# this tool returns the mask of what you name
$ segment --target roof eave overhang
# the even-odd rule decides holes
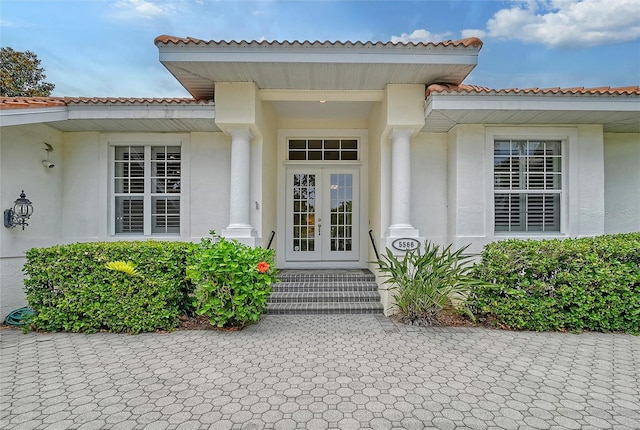
[[[215,90],[215,82],[256,82],[261,89],[316,90],[381,90],[384,86],[380,83],[430,84],[437,81],[460,84],[476,66],[481,42],[469,45],[452,44],[414,45],[370,44],[290,44],[238,43],[228,44],[206,43],[157,43],[160,61],[185,88],[197,99],[211,97]],[[308,82],[320,82],[313,78],[314,73],[320,73],[324,81],[321,87],[311,87]],[[362,79],[368,74],[375,73],[379,75],[377,80]],[[330,84],[339,82],[340,86]]]
[[[561,124],[602,124],[605,131],[620,132],[640,132],[640,104],[635,96],[602,96],[514,95],[496,95],[457,93],[431,93],[425,103],[425,131],[447,132],[459,124],[481,124],[530,125]]]
[[[44,123],[62,131],[109,131],[114,128],[118,131],[145,132],[161,132],[193,130],[198,131],[220,131],[215,122],[215,106],[212,102],[195,104],[191,103],[180,104],[174,103],[101,103],[79,102],[81,103],[71,103],[66,106],[31,109],[10,109],[0,110],[0,125],[5,126],[23,125]]]
[[[0,110],[0,126],[10,126],[30,124],[45,123],[50,122],[63,121],[68,119],[68,108],[65,106],[58,106],[54,107],[49,107],[30,109],[32,108],[8,109],[4,109]]]
[[[215,118],[215,107],[213,103],[207,104],[124,104],[73,104],[68,106],[69,112],[68,119],[72,120],[79,119],[89,119],[93,120],[106,119],[189,119],[209,119],[213,121]]]

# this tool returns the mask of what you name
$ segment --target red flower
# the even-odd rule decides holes
[[[257,266],[257,270],[261,273],[266,273],[269,269],[269,264],[263,261],[261,262],[259,262]]]

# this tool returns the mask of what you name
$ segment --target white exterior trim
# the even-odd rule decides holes
[[[215,106],[211,103],[199,105],[187,104],[183,105],[175,104],[170,104],[160,105],[156,104],[142,105],[126,105],[122,106],[114,105],[70,105],[67,107],[68,111],[68,119],[75,120],[123,119],[121,118],[134,119],[188,119],[192,120],[201,119],[206,119],[215,120]]]
[[[100,209],[103,219],[101,223],[105,228],[105,236],[107,241],[132,240],[146,240],[150,238],[166,240],[190,240],[190,234],[190,156],[189,152],[190,144],[190,135],[183,133],[179,134],[155,133],[115,134],[107,133],[100,136],[102,151],[104,156],[102,164],[105,174],[101,174],[102,184],[104,207]],[[125,145],[148,146],[156,146],[173,145],[181,147],[181,181],[180,206],[180,234],[146,234],[142,235],[116,234],[114,221],[115,217],[115,208],[113,200],[113,163],[115,151],[115,147]],[[145,210],[145,220],[147,215]]]
[[[486,216],[485,214],[487,236],[492,240],[512,238],[529,239],[558,238],[571,236],[571,228],[577,220],[570,218],[573,213],[571,204],[577,204],[576,200],[572,193],[575,188],[578,174],[576,162],[577,154],[575,148],[578,144],[578,131],[576,127],[486,127],[485,132],[485,179],[485,188]],[[494,155],[494,143],[496,139],[549,140],[558,140],[562,142],[562,179],[560,210],[560,233],[548,232],[495,232],[494,184],[493,179]]]
[[[312,64],[316,63],[351,64],[415,64],[419,65],[436,64],[476,65],[479,48],[445,47],[429,47],[411,50],[400,47],[393,49],[386,47],[347,47],[333,46],[329,49],[324,46],[310,46],[288,47],[269,46],[266,50],[264,46],[251,46],[239,45],[234,47],[228,46],[221,47],[216,45],[160,45],[159,50],[159,62],[176,62],[231,63],[236,62],[247,63],[299,63]],[[464,49],[466,53],[460,53]]]
[[[68,120],[69,116],[68,107],[64,106],[52,107],[33,109],[24,108],[18,109],[6,109],[0,110],[0,127],[39,123],[63,121]]]
[[[541,95],[486,95],[460,94],[450,95],[430,95],[426,101],[425,110],[425,116],[429,115],[431,111],[462,110],[519,110],[532,111],[543,110],[566,111],[577,111],[640,112],[640,104],[636,98],[620,96],[612,97],[600,96],[575,96],[557,95],[553,96]]]

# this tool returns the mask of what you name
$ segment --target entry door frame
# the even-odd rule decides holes
[[[320,262],[358,261],[360,254],[360,195],[360,186],[359,182],[360,166],[348,165],[338,165],[334,163],[320,166],[290,165],[285,166],[286,175],[287,199],[286,222],[285,239],[286,237],[285,255],[286,261],[315,263]],[[314,218],[312,238],[314,243],[314,250],[297,252],[292,249],[294,240],[292,228],[295,224],[294,219],[293,179],[294,175],[311,175],[315,176],[314,193],[315,206],[313,213]],[[351,175],[352,197],[352,215],[351,230],[353,239],[351,251],[332,251],[331,227],[332,223],[332,175]]]
[[[368,268],[368,228],[369,224],[368,207],[368,153],[367,130],[363,129],[342,129],[338,130],[314,129],[281,129],[278,133],[278,178],[276,252],[276,256],[278,268],[300,269],[305,268]],[[287,183],[286,179],[287,171],[293,167],[297,169],[316,169],[329,167],[358,169],[359,188],[353,192],[359,196],[359,214],[358,219],[359,241],[358,246],[359,254],[354,260],[344,261],[288,261],[286,256],[287,236],[287,204]],[[358,140],[359,161],[288,161],[288,140],[296,138],[354,138]]]

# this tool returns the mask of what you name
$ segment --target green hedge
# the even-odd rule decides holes
[[[193,247],[191,243],[146,241],[142,242],[104,242],[82,243],[44,248],[33,248],[27,252],[27,261],[23,270],[28,276],[24,283],[28,304],[35,312],[30,328],[45,331],[95,332],[101,330],[137,333],[177,327],[179,316],[188,308],[192,287],[186,278],[187,258]],[[108,268],[104,265],[115,261],[130,261],[137,271],[136,276]]]
[[[640,232],[587,238],[559,240],[507,240],[489,244],[482,253],[481,262],[474,267],[474,274],[489,284],[475,288],[469,298],[468,305],[478,317],[507,328],[543,331],[550,330],[589,331],[622,331],[635,334],[640,333]]]

